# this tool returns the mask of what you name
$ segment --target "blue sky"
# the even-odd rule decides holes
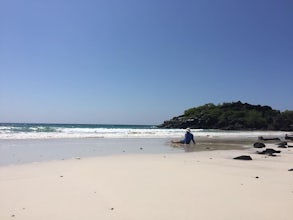
[[[0,122],[96,123],[139,124],[159,124],[166,120],[183,113],[186,109],[208,103],[219,104],[225,102],[240,101],[255,104],[267,105],[280,110],[293,110],[293,2],[289,0],[198,0],[85,0],[81,1],[73,0],[19,0],[13,1],[1,0],[0,8]]]

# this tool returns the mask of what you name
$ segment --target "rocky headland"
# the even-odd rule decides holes
[[[239,102],[226,103],[215,105],[210,103],[202,106],[192,108],[185,110],[184,114],[173,118],[164,122],[164,123],[158,126],[162,128],[184,128],[189,127],[195,129],[211,129],[234,130],[270,130],[293,131],[293,111],[287,110],[283,112],[273,109],[269,106],[254,105],[237,101]]]

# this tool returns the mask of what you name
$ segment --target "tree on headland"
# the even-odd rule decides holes
[[[166,121],[158,127],[171,128],[184,128],[188,127],[193,128],[212,129],[235,130],[280,130],[289,131],[293,130],[293,111],[289,111],[289,110],[282,112],[273,109],[269,106],[253,105],[237,101],[239,102],[226,103],[215,105],[211,103],[185,110],[183,115],[175,117],[173,119]]]

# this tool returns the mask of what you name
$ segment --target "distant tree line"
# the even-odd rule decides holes
[[[253,105],[237,101],[239,102],[226,103],[215,105],[211,103],[185,110],[184,114],[165,122],[158,127],[173,128],[184,128],[188,127],[193,128],[212,129],[235,130],[276,130],[293,131],[293,111],[289,111],[289,110],[282,112],[273,109],[269,106]]]

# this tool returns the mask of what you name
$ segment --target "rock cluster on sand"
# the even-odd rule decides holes
[[[280,154],[281,152],[280,150],[276,150],[272,148],[267,148],[266,147],[266,145],[262,142],[255,142],[253,145],[254,148],[265,148],[267,149],[265,149],[261,151],[256,151],[257,154],[262,154],[270,156],[278,156],[275,154]],[[289,144],[285,141],[280,142],[275,144],[279,147],[277,148],[284,148],[293,147],[293,146],[287,145]],[[233,159],[240,160],[252,160],[252,158],[248,155],[244,155],[233,158]],[[276,141],[281,139],[276,137],[271,138],[267,138],[259,137],[258,140],[269,141]],[[287,138],[288,140],[288,134],[287,136],[286,134],[285,139]]]
[[[272,149],[273,148],[268,148],[262,151],[257,151],[258,154],[265,154],[271,156],[276,156],[276,153],[281,153],[281,151]],[[279,147],[277,148],[284,148],[293,147],[289,145],[288,145],[287,141],[283,141],[275,144]],[[253,144],[254,149],[255,148],[264,148],[267,146],[263,143],[261,142],[257,142]],[[268,141],[276,140],[280,140],[281,139],[276,137],[274,138],[267,138],[259,137],[259,140]],[[291,137],[286,134],[285,137],[285,139],[287,139]]]

